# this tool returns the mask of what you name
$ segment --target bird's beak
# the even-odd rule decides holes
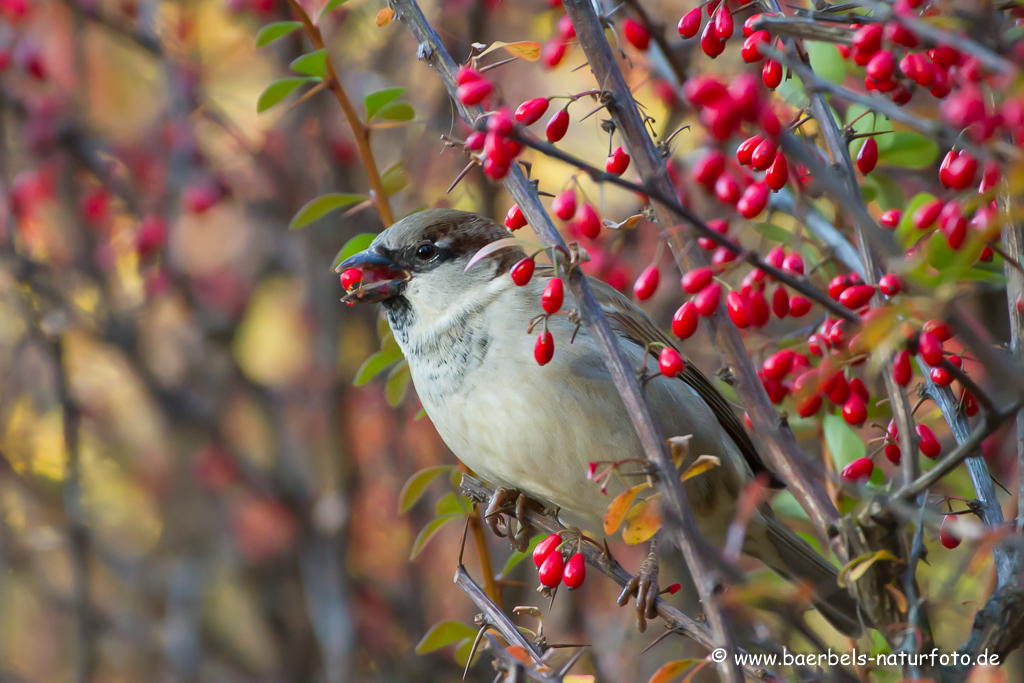
[[[362,280],[343,297],[342,301],[351,305],[355,303],[378,303],[395,297],[401,294],[410,276],[408,272],[400,268],[389,258],[372,249],[351,256],[336,267],[336,272],[343,272],[349,269],[359,269],[362,274]]]

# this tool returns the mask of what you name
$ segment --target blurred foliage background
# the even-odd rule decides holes
[[[475,610],[451,582],[462,524],[446,524],[412,564],[408,559],[418,532],[439,512],[458,511],[447,476],[436,479],[408,514],[398,514],[404,481],[424,467],[456,464],[400,378],[352,385],[383,336],[376,310],[345,310],[332,260],[350,237],[382,228],[373,207],[356,205],[298,230],[287,230],[295,213],[318,194],[368,190],[353,140],[337,104],[322,90],[294,107],[295,96],[260,116],[255,105],[262,90],[310,47],[299,31],[257,51],[254,38],[262,25],[292,17],[282,0],[0,0],[0,547],[0,679],[14,681],[437,681],[458,679]],[[434,73],[416,60],[416,46],[398,23],[378,27],[379,3],[352,0],[325,13],[319,25],[352,100],[397,86],[416,113],[411,121],[381,122],[371,135],[375,156],[394,181],[391,205],[399,218],[423,206],[451,205],[501,218],[511,202],[476,169],[448,194],[444,193],[468,160],[459,150],[445,149],[440,136],[466,134]],[[545,610],[544,629],[553,641],[594,645],[579,671],[607,680],[640,680],[669,658],[698,654],[691,644],[670,638],[646,655],[630,614],[614,606],[615,587],[598,577]],[[452,0],[423,4],[455,59],[466,59],[472,42],[547,40],[560,14],[542,0]],[[921,570],[927,593],[951,595],[934,614],[938,636],[947,643],[962,641],[977,601],[990,591],[991,561],[964,545],[952,560]],[[521,61],[502,67],[499,81],[506,101],[592,89],[577,46],[556,70]],[[615,237],[614,259],[599,257],[588,267],[623,288],[656,253],[653,229]],[[671,90],[638,67],[630,72],[637,97],[658,122],[681,123]],[[562,146],[579,155],[603,158],[606,139],[598,115],[572,126]],[[634,196],[578,181],[605,216],[621,220],[639,209]],[[510,570],[504,606],[541,602],[528,569]],[[413,649],[433,625],[450,619],[469,626],[448,628],[453,646],[421,657]],[[559,163],[535,158],[533,177],[552,193],[567,185],[571,171]],[[670,0],[649,8],[660,16],[677,17],[692,4]],[[641,551],[616,544],[616,555],[628,568],[638,566]],[[488,538],[496,570],[510,555],[505,542]],[[649,308],[665,320],[675,305],[665,291]],[[684,131],[675,142],[682,158],[702,141]],[[705,364],[710,358],[700,332],[687,350]],[[470,680],[492,680],[486,657],[469,671]],[[683,578],[670,556],[661,585]],[[778,507],[800,525],[798,506],[781,502]],[[694,598],[685,590],[674,598],[694,613]],[[736,56],[713,64],[716,71],[736,69]],[[968,479],[958,474],[949,484],[967,494]],[[467,552],[468,569],[479,578],[475,552]],[[766,591],[779,589],[774,578],[759,574]],[[760,236],[748,230],[739,237],[756,246]],[[574,120],[584,115],[588,102],[574,104]]]

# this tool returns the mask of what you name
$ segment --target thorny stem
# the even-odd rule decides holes
[[[384,227],[388,227],[395,222],[370,143],[370,128],[363,122],[350,100],[339,79],[331,58],[328,52],[325,65],[327,87],[338,102],[352,130],[360,158],[365,170],[373,194],[373,198]],[[325,49],[325,45],[320,31],[297,0],[287,0],[290,6],[299,18],[309,39],[317,50]]]

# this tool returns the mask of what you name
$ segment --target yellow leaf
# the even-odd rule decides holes
[[[510,54],[521,59],[532,62],[536,61],[540,58],[541,46],[538,42],[530,41],[519,41],[510,43],[506,43],[502,41],[496,41],[480,54],[479,57],[500,48],[503,48]]]
[[[705,661],[700,659],[682,659],[669,662],[658,669],[649,680],[648,683],[667,683],[691,667]]]
[[[681,481],[685,482],[689,479],[701,474],[720,465],[720,458],[710,455],[700,455],[687,469],[681,476]]]
[[[383,27],[389,24],[392,20],[395,14],[394,10],[389,7],[380,10],[376,16],[375,22],[378,27]]]
[[[626,490],[615,497],[610,504],[604,516],[604,531],[606,535],[611,535],[618,529],[630,505],[635,498],[642,490],[648,486],[648,483],[644,482]]]
[[[909,604],[905,594],[891,584],[887,584],[885,587],[890,593],[895,601],[900,612],[906,614],[909,608]]]
[[[861,578],[876,561],[885,560],[899,560],[887,550],[881,550],[874,553],[865,553],[851,560],[841,568],[837,580],[839,586],[845,588],[850,580],[855,582]]]
[[[633,545],[638,544],[650,539],[658,530],[661,525],[660,500],[662,494],[658,493],[646,499],[629,510],[625,517],[625,527],[622,533],[623,540],[628,544]]]

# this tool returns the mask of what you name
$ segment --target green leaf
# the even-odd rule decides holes
[[[309,77],[293,77],[278,80],[267,86],[259,96],[257,104],[257,112],[262,113],[271,108],[304,84],[310,83],[320,79]]]
[[[874,199],[883,210],[888,210],[902,207],[905,203],[905,198],[902,190],[896,182],[889,176],[878,172],[875,172],[865,178],[865,185],[870,185],[876,192]]]
[[[891,122],[886,116],[873,112],[860,116],[870,110],[866,107],[858,104],[851,104],[846,111],[845,125],[852,125],[853,133],[860,134],[871,132],[878,133],[892,130]],[[892,146],[894,135],[889,134],[875,136],[880,150],[887,149]],[[851,153],[854,157],[860,146],[855,140],[855,145],[851,145]]]
[[[802,109],[808,106],[809,100],[799,79],[795,78],[790,78],[783,81],[776,89],[776,93],[792,106],[798,108]]]
[[[410,554],[410,561],[415,559],[423,550],[429,542],[444,526],[450,522],[463,519],[464,514],[448,514],[434,519],[425,526],[419,533],[414,541]]]
[[[331,193],[313,199],[300,209],[289,225],[289,229],[296,229],[304,227],[316,220],[331,212],[349,205],[369,199],[366,195],[351,193]]]
[[[475,638],[466,638],[459,642],[454,655],[457,665],[464,669],[467,666]],[[473,655],[474,661],[479,656],[480,652],[479,646]]]
[[[752,223],[752,228],[759,234],[767,239],[784,244],[788,244],[793,238],[793,234],[782,227],[769,223],[762,222]]]
[[[835,83],[843,84],[846,76],[846,65],[835,45],[830,43],[809,41],[804,43],[814,73]]]
[[[412,121],[415,117],[415,111],[411,104],[401,102],[389,104],[378,112],[379,118],[390,121]]]
[[[322,78],[326,77],[326,67],[327,53],[326,48],[311,53],[305,54],[297,58],[291,62],[290,67],[293,71],[307,75]]]
[[[406,89],[401,87],[393,87],[377,91],[368,95],[364,98],[364,104],[366,108],[366,120],[368,121],[374,117],[379,111],[405,93]]]
[[[324,15],[336,8],[348,0],[329,0],[320,11],[320,16]]]
[[[445,621],[434,625],[424,636],[415,648],[415,652],[420,655],[432,652],[467,638],[472,639],[476,638],[476,630],[459,622],[453,621]]]
[[[450,514],[464,514],[472,511],[472,503],[468,497],[454,492],[450,492],[439,500],[435,506],[435,515],[440,516]]]
[[[430,483],[440,474],[453,470],[453,466],[443,465],[423,469],[413,474],[405,483],[399,495],[399,513],[403,514],[412,508],[421,497]]]
[[[549,536],[546,534],[538,534],[531,538],[528,547],[524,552],[514,551],[507,560],[501,571],[500,576],[503,579],[507,578],[511,570],[513,569],[525,559],[532,556],[533,552],[538,544]]]
[[[421,408],[416,414],[412,420],[417,421],[427,416],[426,410]]]
[[[389,196],[394,194],[405,188],[408,184],[408,176],[400,160],[383,172],[381,179],[384,191]]]
[[[869,203],[875,200],[878,194],[877,188],[865,182],[860,187],[860,191],[862,199],[865,203]]]
[[[928,264],[941,273],[947,268],[952,265],[958,253],[949,247],[945,235],[937,230],[932,232],[926,247],[927,259]]]
[[[256,36],[256,48],[263,47],[281,38],[302,27],[301,21],[283,21],[269,24],[261,29]]]
[[[825,414],[823,421],[823,429],[826,443],[835,463],[837,470],[841,470],[846,464],[866,455],[866,447],[863,441],[852,428],[840,415],[832,414]]]
[[[409,366],[407,361],[403,358],[390,373],[385,385],[385,397],[388,404],[392,407],[396,407],[400,405],[404,399],[410,383],[411,377]]]
[[[332,270],[336,269],[339,264],[350,257],[368,248],[371,244],[376,235],[372,233],[360,233],[349,239],[343,246],[336,255],[331,267]]]
[[[370,356],[362,365],[357,372],[353,381],[353,386],[363,386],[397,360],[399,359],[393,355],[378,351]]]
[[[903,168],[918,169],[929,168],[939,156],[939,149],[936,142],[918,133],[909,131],[899,131],[893,134],[881,136],[890,139],[885,149],[880,149],[878,164],[883,165],[899,166]]]

